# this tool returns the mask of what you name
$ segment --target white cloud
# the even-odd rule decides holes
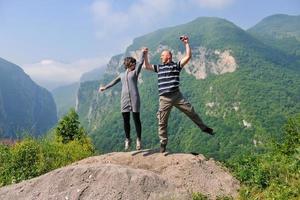
[[[115,31],[119,31],[127,27],[128,25],[128,17],[130,17],[126,15],[126,13],[114,11],[109,1],[103,0],[99,1],[96,1],[93,3],[91,8],[93,13],[94,17],[99,29],[102,30],[99,32],[98,30],[97,34],[98,38],[103,38],[111,34],[115,34]]]
[[[194,8],[200,8],[219,9],[227,6],[233,3],[234,0],[150,0],[144,0],[134,1],[124,9],[116,8],[116,1],[104,0],[94,0],[90,8],[95,23],[96,35],[103,47],[112,52],[124,52],[125,48],[131,43],[133,38],[159,28],[167,26],[173,22],[174,14],[183,14],[189,12],[189,9]],[[32,79],[41,85],[49,89],[61,85],[78,81],[82,74],[107,63],[108,58],[94,58],[90,59],[83,59],[69,63],[64,63],[50,59],[46,59],[36,63],[23,65],[24,71],[32,77]]]
[[[204,8],[219,9],[224,8],[224,7],[228,6],[233,3],[234,0],[193,0],[195,4],[199,6]]]
[[[92,58],[90,59],[82,59],[69,63],[64,63],[50,59],[45,59],[37,63],[29,64],[22,65],[25,72],[36,82],[40,85],[50,90],[56,87],[79,81],[80,78],[83,73],[90,71],[95,68],[103,66],[107,63],[108,59],[106,58]]]
[[[163,27],[173,24],[174,18],[190,12],[190,9],[202,9],[206,8],[213,9],[219,9],[229,5],[235,0],[146,0],[132,1],[132,3],[125,8],[121,9],[117,5],[116,1],[104,0],[95,0],[91,5],[91,11],[94,18],[96,32],[96,36],[105,46],[109,44],[110,48],[115,46],[119,48],[119,52],[123,52],[128,45],[132,42],[132,39],[138,36]]]
[[[96,37],[106,46],[114,47],[114,46],[118,48],[119,52],[123,52],[127,46],[131,43],[133,38],[146,33],[160,27],[162,23],[158,22],[164,17],[168,22],[173,20],[169,17],[171,13],[176,7],[172,0],[147,0],[135,1],[125,9],[121,10],[115,8],[111,1],[107,0],[95,0],[91,6],[91,11],[93,15],[95,24],[96,32]]]

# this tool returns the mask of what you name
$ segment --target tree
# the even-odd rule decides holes
[[[295,155],[296,153],[296,156],[299,160],[300,156],[300,114],[299,114],[293,118],[290,118],[284,127],[284,138],[281,147],[282,152],[283,152],[288,155]]]
[[[74,140],[81,140],[83,136],[87,135],[86,134],[84,129],[80,126],[79,117],[74,108],[71,108],[68,114],[63,117],[59,122],[58,126],[55,129],[55,133],[57,138],[64,143],[67,143]]]

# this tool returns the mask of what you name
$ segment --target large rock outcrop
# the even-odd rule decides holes
[[[146,150],[135,152],[125,152],[113,153],[87,158],[71,165],[48,173],[39,177],[13,185],[0,188],[0,199],[4,200],[12,199],[16,200],[49,199],[100,199],[104,200],[119,199],[129,200],[144,199],[150,200],[167,199],[191,199],[192,192],[200,192],[206,195],[211,199],[215,199],[219,196],[229,196],[236,197],[239,186],[239,182],[224,168],[220,164],[213,160],[207,160],[203,155],[181,154],[161,154],[154,150]]]

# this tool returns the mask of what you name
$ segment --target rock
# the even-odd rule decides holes
[[[160,199],[191,199],[191,192],[200,192],[214,199],[218,196],[229,196],[236,197],[239,187],[239,183],[228,171],[215,161],[205,159],[204,155],[180,154],[169,154],[163,155],[154,150],[145,150],[134,152],[117,152],[88,158],[59,169],[53,171],[39,177],[13,185],[0,188],[0,200],[49,199],[101,199],[105,200],[118,199],[122,199],[126,200],[135,199],[155,200]]]

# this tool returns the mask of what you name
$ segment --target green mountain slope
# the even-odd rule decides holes
[[[24,131],[34,135],[39,135],[44,133],[49,129],[57,122],[56,107],[52,96],[50,92],[34,83],[26,73],[18,66],[5,60],[0,58],[0,138],[15,138]]]
[[[96,68],[90,71],[83,74],[82,75],[80,78],[80,82],[90,81],[94,80],[98,80],[100,76],[102,76],[104,74],[105,68],[106,67],[102,66],[98,68]]]
[[[193,52],[193,59],[181,74],[181,90],[185,97],[189,100],[206,123],[213,127],[218,134],[213,137],[204,134],[182,113],[174,108],[169,119],[169,135],[170,141],[168,147],[171,151],[198,152],[223,160],[247,151],[259,151],[262,143],[271,138],[278,138],[281,133],[280,128],[289,116],[299,112],[300,108],[300,73],[295,57],[283,53],[279,50],[270,47],[232,23],[220,18],[199,18],[191,22],[178,26],[159,30],[135,39],[133,44],[129,46],[124,54],[113,57],[108,65],[109,72],[102,77],[100,81],[94,81],[81,84],[78,95],[78,110],[81,120],[92,133],[95,145],[100,151],[105,152],[123,149],[124,134],[120,109],[120,85],[100,94],[96,93],[100,83],[107,83],[115,77],[117,73],[123,70],[121,64],[123,57],[129,55],[137,56],[141,47],[146,46],[150,49],[151,63],[158,63],[161,50],[167,48],[172,50],[176,62],[184,51],[183,46],[179,39],[180,34],[186,34],[190,36],[190,41]],[[157,147],[159,142],[157,134],[157,123],[156,114],[158,106],[157,78],[155,73],[143,71],[139,87],[142,103],[141,111],[143,130],[142,136],[145,148]],[[132,122],[132,135],[135,136],[134,126]]]
[[[56,88],[51,92],[55,101],[57,108],[57,112],[58,118],[60,118],[66,114],[68,113],[69,109],[76,106],[76,102],[77,92],[79,87],[79,83],[74,83],[64,86],[63,86]]]
[[[278,49],[290,55],[294,55],[295,56],[300,57],[300,16],[292,16],[281,14],[276,14],[278,15],[273,15],[265,18],[260,22],[253,27],[248,30],[248,32],[262,41],[266,44],[273,47]]]
[[[96,80],[98,80],[104,73],[105,68],[102,66],[98,68],[97,68],[85,73],[80,77],[80,81],[78,83],[68,84],[70,85],[61,86],[52,90],[52,92],[57,108],[58,118],[60,118],[66,114],[69,110],[71,108],[76,106],[76,102],[78,89],[81,81],[82,82]]]

